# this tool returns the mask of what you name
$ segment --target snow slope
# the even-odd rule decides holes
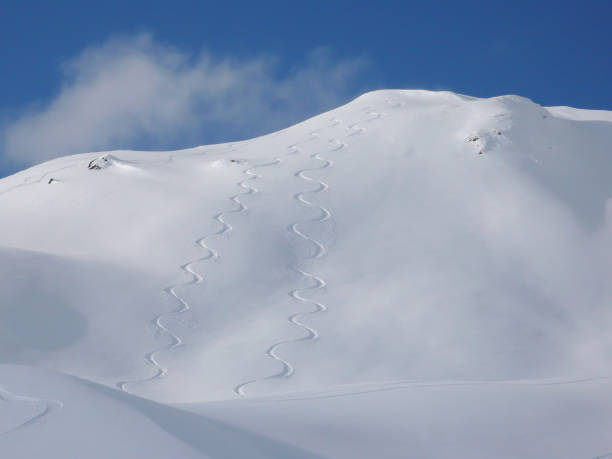
[[[398,91],[369,92],[348,104],[284,130],[248,141],[169,152],[118,151],[69,156],[41,164],[0,181],[0,387],[0,457],[105,457],[603,457],[612,451],[612,309],[612,254],[611,112],[542,107],[516,95],[479,99],[446,92]]]

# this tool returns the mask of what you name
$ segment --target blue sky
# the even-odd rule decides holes
[[[364,91],[379,88],[410,88],[443,89],[483,97],[512,93],[530,98],[543,105],[565,105],[612,110],[612,1],[554,2],[388,1],[378,5],[371,1],[245,2],[169,1],[91,2],[74,1],[38,2],[4,0],[0,17],[0,57],[3,63],[0,90],[0,176],[57,155],[111,148],[175,148],[243,138],[278,129],[346,101]]]

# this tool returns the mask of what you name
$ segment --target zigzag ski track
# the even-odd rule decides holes
[[[153,319],[152,323],[156,330],[170,338],[170,344],[149,353],[144,357],[145,361],[156,369],[156,373],[151,377],[133,380],[123,381],[116,383],[116,388],[129,393],[128,386],[136,384],[141,384],[155,381],[164,378],[168,372],[168,368],[161,364],[158,359],[158,354],[175,350],[184,344],[181,338],[164,324],[163,320],[172,315],[181,315],[187,313],[192,307],[177,293],[177,289],[191,286],[204,282],[204,277],[193,269],[195,265],[211,259],[220,259],[218,252],[207,245],[207,241],[211,238],[228,234],[233,231],[233,226],[225,220],[225,216],[230,213],[236,214],[245,212],[249,209],[239,198],[243,196],[255,194],[259,191],[246,183],[261,177],[252,170],[277,164],[281,161],[276,158],[271,162],[253,165],[242,171],[248,177],[236,184],[246,191],[233,195],[229,199],[238,207],[232,210],[219,212],[212,218],[222,226],[219,230],[196,240],[195,244],[200,248],[206,250],[206,255],[190,261],[180,266],[179,269],[191,277],[187,282],[171,285],[162,290],[178,304],[178,308],[172,311],[162,313]]]

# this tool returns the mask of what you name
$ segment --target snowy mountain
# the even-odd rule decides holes
[[[517,95],[480,99],[444,92],[390,90],[367,93],[348,104],[281,131],[247,141],[168,152],[117,151],[76,155],[47,162],[0,180],[0,456],[9,458],[208,457],[483,457],[612,457],[612,159],[612,112],[541,106]]]

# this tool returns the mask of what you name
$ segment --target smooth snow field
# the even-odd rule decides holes
[[[556,107],[545,108],[517,95],[480,99],[444,92],[390,90],[367,93],[348,104],[278,132],[250,140],[170,152],[117,151],[70,156],[49,161],[0,180],[0,458],[542,458],[612,458],[612,112]]]

